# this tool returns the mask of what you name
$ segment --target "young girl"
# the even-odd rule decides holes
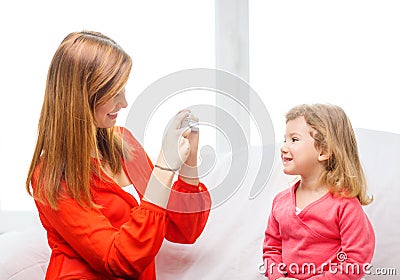
[[[263,245],[263,257],[266,274],[269,280],[282,279],[360,279],[367,271],[374,252],[375,241],[374,232],[370,222],[361,207],[368,204],[373,200],[366,193],[366,181],[359,158],[355,135],[350,122],[344,111],[339,106],[320,104],[313,105],[300,105],[293,108],[286,114],[286,125],[285,140],[281,150],[284,174],[299,175],[300,179],[290,188],[280,193],[274,198]]]
[[[179,112],[166,130],[159,158],[154,166],[141,145],[127,129],[115,126],[118,111],[128,106],[125,96],[125,90],[132,64],[130,56],[113,40],[96,31],[72,32],[61,43],[54,56],[49,68],[43,106],[39,122],[37,142],[26,184],[27,191],[34,197],[41,221],[47,232],[48,242],[52,252],[45,279],[131,279],[152,280],[156,278],[154,261],[164,239],[180,243],[194,243],[201,233],[207,221],[211,204],[209,193],[197,176],[197,154],[199,133],[180,127],[182,121],[190,115],[194,122],[198,120],[187,111]],[[178,180],[173,183],[174,173],[180,169]]]

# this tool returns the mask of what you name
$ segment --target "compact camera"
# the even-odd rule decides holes
[[[185,118],[182,122],[180,126],[180,128],[189,127],[191,130],[191,132],[197,133],[199,129],[198,127],[198,123],[194,121],[189,117],[191,116],[189,116]]]

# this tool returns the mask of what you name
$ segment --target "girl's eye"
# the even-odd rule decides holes
[[[299,141],[300,140],[296,137],[293,137],[287,140],[286,137],[283,141],[283,143],[287,143],[287,141],[290,141],[292,143]]]

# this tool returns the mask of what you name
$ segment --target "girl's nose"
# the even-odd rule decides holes
[[[287,153],[287,149],[286,144],[287,143],[283,142],[280,148],[281,153]]]

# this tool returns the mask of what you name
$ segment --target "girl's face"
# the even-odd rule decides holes
[[[320,154],[316,149],[314,145],[315,141],[311,135],[312,129],[306,122],[303,116],[287,122],[285,136],[284,135],[285,141],[281,148],[281,156],[284,168],[284,173],[291,175],[299,175],[303,177],[318,176],[322,170],[323,166],[322,162],[326,156]]]
[[[118,115],[118,111],[122,108],[126,108],[128,104],[125,97],[125,89],[122,90],[122,91],[106,103],[97,107],[95,113],[95,117],[96,127],[101,128],[110,128],[114,126]]]

